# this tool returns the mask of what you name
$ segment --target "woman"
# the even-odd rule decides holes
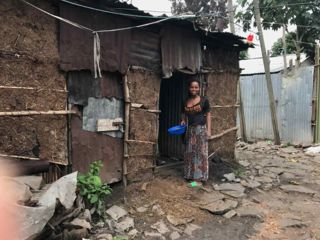
[[[188,126],[186,136],[186,147],[184,157],[185,165],[184,170],[185,178],[188,180],[195,181],[200,187],[202,183],[208,180],[208,173],[209,169],[208,162],[208,139],[211,134],[211,124],[210,105],[208,99],[199,95],[200,91],[200,85],[199,81],[195,80],[191,80],[189,83],[189,91],[187,100],[184,103],[182,109],[182,120],[181,124],[185,124]]]

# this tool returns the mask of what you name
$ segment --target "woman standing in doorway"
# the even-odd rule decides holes
[[[182,120],[181,124],[187,124],[186,145],[184,157],[185,164],[184,169],[184,175],[185,179],[197,182],[197,185],[201,186],[202,182],[208,181],[209,164],[208,163],[208,139],[211,134],[211,124],[210,105],[208,99],[200,96],[200,85],[199,81],[193,79],[189,82],[188,95],[187,100],[183,103],[182,110]]]

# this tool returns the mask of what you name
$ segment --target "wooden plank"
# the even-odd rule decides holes
[[[48,111],[22,111],[4,112],[0,112],[0,116],[21,116],[38,115],[63,115],[72,114],[76,114],[76,111],[70,110],[59,110],[55,111],[52,110]]]
[[[233,131],[239,130],[238,129],[238,127],[235,127],[228,129],[224,131],[221,133],[214,135],[209,138],[209,140],[212,140],[223,137],[225,135]]]
[[[316,118],[315,135],[314,140],[315,138],[315,143],[319,143],[320,141],[320,69],[319,65],[320,61],[320,47],[318,43],[315,47],[315,64],[319,66],[315,66],[314,76],[315,78],[316,96],[316,111],[315,109],[316,114]]]
[[[123,123],[123,119],[121,118],[117,118],[115,119],[98,119],[97,122],[97,131],[100,132],[106,132],[115,131],[119,131],[120,127],[119,125]]]

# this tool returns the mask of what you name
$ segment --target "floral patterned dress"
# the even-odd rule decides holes
[[[191,107],[187,107],[184,103],[183,109],[183,113],[187,117],[188,123],[188,128],[186,136],[186,143],[184,157],[185,164],[184,167],[184,177],[189,180],[202,181],[207,181],[209,172],[208,155],[208,143],[206,123],[206,115],[210,110],[210,106],[207,98],[201,98],[200,102]]]

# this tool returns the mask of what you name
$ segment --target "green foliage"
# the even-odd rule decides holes
[[[319,38],[320,30],[319,28],[320,24],[320,0],[314,0],[311,2],[307,2],[304,0],[296,0],[293,2],[285,0],[260,0],[260,9],[263,28],[268,29],[277,30],[284,26],[287,29],[289,25],[296,25],[295,37],[293,40],[297,56],[301,51],[312,57],[314,52],[314,45],[308,43],[316,43],[314,40]],[[242,10],[237,12],[236,16],[237,21],[242,23],[244,32],[250,29],[252,25],[256,26],[253,14],[253,4],[251,0],[238,0]],[[306,41],[307,43],[301,43]]]
[[[83,196],[87,205],[96,209],[96,213],[100,216],[103,216],[105,208],[104,200],[107,195],[111,194],[112,190],[109,186],[101,181],[100,175],[100,171],[104,164],[100,161],[96,161],[91,163],[89,167],[89,172],[85,174],[78,174],[78,188],[81,196]]]
[[[172,3],[172,13],[177,14],[182,14],[189,13],[198,14],[200,17],[196,19],[196,23],[203,28],[210,31],[221,31],[227,27],[227,17],[226,6],[225,1],[203,0],[170,0]]]
[[[127,237],[117,236],[115,238],[114,236],[112,240],[128,240],[128,238]]]
[[[286,50],[287,54],[291,54],[295,53],[295,43],[294,45],[295,33],[293,32],[289,32],[291,33],[286,34]],[[271,51],[271,57],[274,57],[279,56],[283,54],[283,47],[282,38],[279,38],[273,45]]]
[[[237,178],[244,178],[246,175],[245,168],[244,168],[240,166],[237,166],[239,167],[233,168],[233,172]]]
[[[248,53],[248,51],[246,50],[244,51],[240,51],[239,58],[241,60],[247,60],[249,58]]]

